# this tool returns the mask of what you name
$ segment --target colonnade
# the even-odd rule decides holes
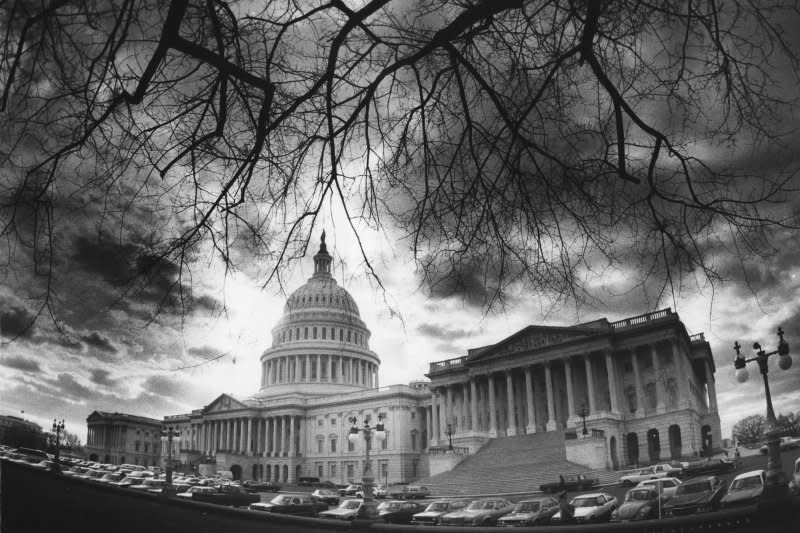
[[[191,425],[191,449],[199,450],[205,455],[212,455],[218,452],[225,452],[246,455],[259,455],[277,457],[297,455],[300,436],[300,415],[280,415],[266,418],[247,417],[210,420]]]
[[[370,388],[378,388],[378,365],[360,358],[328,354],[305,354],[301,355],[289,355],[272,358],[262,362],[262,387],[278,384],[309,383],[331,383],[362,386]]]
[[[595,352],[503,369],[487,369],[471,368],[465,379],[454,382],[444,376],[440,385],[434,378],[431,405],[427,407],[428,434],[432,444],[443,443],[447,440],[448,425],[453,435],[481,434],[492,438],[502,435],[509,436],[578,425],[580,408],[586,408],[590,418],[599,414],[619,416],[625,411],[643,417],[646,405],[650,412],[666,413],[668,398],[676,407],[689,406],[690,382],[693,371],[688,358],[676,343],[670,343],[670,354],[659,355],[656,344],[636,347],[627,353]],[[706,360],[704,372],[708,395],[705,408],[715,413],[717,409],[713,375],[710,365]],[[644,382],[640,358],[647,369],[650,381]],[[631,383],[626,389],[635,396],[629,399],[624,395],[626,378]],[[454,359],[449,368],[456,368],[460,363]],[[575,385],[581,385],[581,395],[576,394]],[[624,373],[617,367],[625,364]],[[674,386],[675,390],[668,391],[668,386]]]

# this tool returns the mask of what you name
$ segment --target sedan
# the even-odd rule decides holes
[[[609,521],[612,513],[617,508],[618,504],[615,497],[606,493],[590,493],[577,496],[571,500],[570,504],[574,509],[573,519],[577,522],[596,522]],[[561,513],[560,511],[552,517],[552,522],[557,523],[562,521]]]
[[[645,468],[633,473],[625,475],[620,477],[619,482],[623,487],[627,487],[638,484],[640,482],[645,480],[656,479],[660,477],[665,477],[667,473],[656,473],[653,468]]]
[[[515,506],[509,501],[503,498],[485,498],[472,501],[465,509],[445,514],[439,518],[439,525],[472,526],[487,526],[494,525],[499,518],[514,511]]]
[[[735,469],[735,465],[732,461],[723,459],[707,459],[709,460],[690,463],[684,470],[684,476],[687,478],[702,475],[718,475],[731,472]]]
[[[418,525],[436,525],[439,518],[445,514],[464,508],[468,502],[461,500],[438,500],[430,503],[423,511],[416,514],[411,518],[411,524]]]
[[[280,490],[280,486],[272,482],[268,481],[261,482],[257,481],[245,481],[242,485],[244,489],[250,492],[277,492]]]
[[[186,491],[177,493],[176,496],[182,498],[189,499],[193,499],[193,494],[205,492],[207,494],[212,493],[216,493],[218,489],[208,486],[196,485],[194,486],[190,486]]]
[[[659,517],[660,508],[663,508],[663,499],[660,499],[657,491],[651,487],[637,487],[628,491],[622,504],[619,508],[612,513],[611,521],[627,521],[653,519]]]
[[[321,488],[315,490],[310,496],[328,505],[339,505],[340,499],[338,492],[330,489]]]
[[[553,496],[520,501],[513,512],[500,518],[497,525],[506,526],[531,526],[535,525],[548,524],[553,515],[559,510],[558,502]]]
[[[415,502],[407,501],[391,500],[380,503],[377,508],[378,518],[387,523],[409,524],[414,515],[420,512],[424,509],[423,505]]]
[[[319,513],[318,517],[323,518],[329,518],[343,520],[354,520],[358,515],[359,510],[363,504],[363,500],[359,499],[347,499],[342,501],[338,507],[334,509],[332,509]]]
[[[665,499],[669,499],[673,497],[678,488],[682,483],[682,481],[676,478],[667,477],[655,480],[647,480],[640,482],[637,486],[637,488],[652,488],[658,492],[660,490],[662,495]]]
[[[750,505],[758,503],[761,499],[763,494],[765,483],[765,470],[756,470],[741,474],[735,477],[730,486],[727,493],[721,500],[720,505],[723,508],[728,508],[746,505]]]
[[[679,486],[674,497],[665,505],[664,512],[667,517],[707,512],[718,509],[726,485],[714,475],[690,480]]]
[[[321,511],[327,510],[328,506],[324,503],[315,500],[306,494],[282,494],[275,497],[268,502],[256,502],[249,505],[249,510],[255,510],[275,513],[308,516],[314,516]]]

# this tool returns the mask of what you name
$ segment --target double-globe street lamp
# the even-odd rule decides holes
[[[172,485],[172,445],[173,439],[179,437],[179,431],[171,426],[161,431],[162,440],[166,439],[167,445],[167,458],[165,468],[166,485]]]
[[[792,364],[788,343],[783,339],[784,333],[780,326],[776,332],[780,339],[777,350],[766,353],[758,342],[753,344],[753,349],[757,350],[756,356],[748,359],[741,355],[738,340],[734,345],[736,356],[734,362],[736,370],[735,374],[736,378],[740,383],[744,383],[750,377],[745,363],[756,361],[763,377],[767,408],[767,429],[766,434],[768,454],[764,495],[768,501],[778,501],[788,498],[788,491],[787,480],[782,469],[779,440],[780,434],[773,408],[768,379],[768,358],[773,355],[779,355],[779,367],[783,370],[788,370]]]
[[[379,442],[383,441],[386,437],[386,433],[384,427],[382,414],[378,414],[378,422],[374,428],[370,426],[370,417],[365,415],[363,426],[359,429],[357,418],[353,417],[348,418],[352,425],[348,436],[348,440],[355,445],[359,439],[359,433],[362,433],[365,443],[365,464],[363,470],[362,482],[364,497],[364,501],[359,511],[359,518],[373,519],[377,517],[377,510],[373,494],[373,485],[374,479],[371,465],[370,454],[372,438]]]
[[[58,421],[55,418],[52,427],[52,432],[55,436],[55,440],[54,445],[55,445],[54,462],[54,469],[56,472],[60,471],[60,455],[61,435],[65,428],[64,420]]]

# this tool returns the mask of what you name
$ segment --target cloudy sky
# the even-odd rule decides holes
[[[117,411],[158,418],[203,407],[223,391],[242,398],[258,391],[260,353],[270,345],[270,330],[280,318],[286,297],[309,277],[321,230],[326,229],[336,278],[353,295],[372,334],[371,347],[381,358],[380,383],[384,385],[422,379],[430,362],[463,355],[469,348],[495,343],[530,324],[568,325],[604,317],[611,321],[669,307],[678,312],[690,333],[704,333],[711,346],[717,367],[716,382],[724,436],[739,418],[765,411],[763,387],[753,367],[750,381],[740,386],[733,378],[733,342],[749,347],[757,340],[770,350],[777,344],[776,328],[781,325],[791,346],[800,346],[800,247],[796,230],[776,234],[777,253],[768,261],[737,255],[730,250],[716,250],[710,260],[724,279],[711,287],[703,278],[682,280],[676,293],[658,297],[660,285],[636,284],[635,265],[622,263],[602,270],[602,275],[584,272],[586,285],[595,298],[576,306],[555,301],[531,288],[508,292],[503,306],[487,310],[485,289],[479,272],[461,272],[458,280],[445,278],[432,290],[425,285],[400,231],[387,226],[379,230],[355,222],[361,241],[380,282],[370,277],[352,230],[335,207],[323,210],[310,233],[306,259],[294,263],[279,284],[266,284],[270,270],[245,242],[237,241],[237,270],[226,270],[218,256],[200,246],[180,265],[148,255],[157,229],[165,224],[163,200],[169,196],[152,193],[153,202],[128,205],[124,179],[112,195],[91,189],[85,181],[53,191],[54,215],[60,225],[49,248],[54,252],[56,277],[43,280],[41,258],[32,253],[31,233],[24,228],[2,243],[0,279],[0,412],[19,415],[49,427],[53,418],[65,418],[67,429],[85,439],[87,416],[94,410]],[[768,177],[800,168],[800,138],[795,135],[789,144],[775,145],[726,142],[724,149],[701,137],[693,141],[694,152],[711,165],[728,165],[750,176]],[[785,373],[772,361],[770,378],[776,412],[800,409],[800,360]],[[85,171],[94,161],[89,157],[61,170]],[[17,170],[10,162],[0,175],[4,187]],[[798,116],[786,116],[783,131],[798,130]],[[21,191],[16,214],[25,222],[26,196]],[[784,206],[795,218],[800,211],[800,196]],[[37,149],[19,142],[22,162]],[[167,192],[177,185],[167,177],[160,186]],[[800,190],[796,174],[793,190]],[[680,133],[691,139],[691,129]]]

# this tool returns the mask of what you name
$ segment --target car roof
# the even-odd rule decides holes
[[[756,477],[765,474],[765,470],[761,469],[757,470],[746,472],[738,475],[733,479],[736,480],[743,479],[751,477]]]
[[[602,496],[611,497],[611,495],[606,493],[587,493],[583,494],[579,494],[575,496],[575,498],[582,497],[595,497]]]

